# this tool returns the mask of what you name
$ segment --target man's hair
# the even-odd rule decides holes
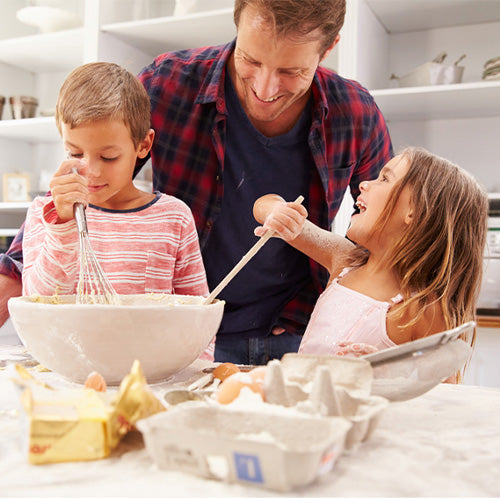
[[[346,4],[346,0],[235,0],[234,11],[234,20],[236,27],[238,27],[242,10],[248,6],[254,6],[265,20],[269,22],[274,29],[277,36],[305,36],[317,30],[321,33],[320,55],[322,56],[334,41],[344,23]]]
[[[80,125],[104,119],[121,120],[129,128],[133,142],[136,147],[145,138],[150,127],[150,102],[146,91],[138,78],[117,64],[102,62],[96,62],[80,66],[71,72],[64,82],[60,90],[56,106],[55,120],[60,133],[62,124],[66,124],[73,128]]]

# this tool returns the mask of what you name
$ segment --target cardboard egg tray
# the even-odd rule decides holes
[[[289,353],[284,356],[281,361],[271,361],[268,365],[268,371],[264,387],[266,402],[294,408],[299,411],[326,417],[341,417],[347,419],[352,425],[347,434],[345,448],[351,449],[370,437],[377,424],[382,412],[388,405],[388,399],[370,394],[373,377],[373,370],[369,362],[356,358],[349,358]]]
[[[264,415],[259,411],[240,410],[206,405],[194,402],[175,406],[160,415],[139,421],[137,426],[143,434],[147,449],[159,468],[177,470],[208,478],[267,488],[279,491],[286,491],[309,484],[320,474],[331,470],[335,462],[343,452],[346,433],[352,425],[344,418],[324,418],[306,414],[277,412],[270,415]]]
[[[273,361],[268,364],[264,385],[266,402],[247,388],[243,388],[238,398],[232,404],[222,405],[210,398],[200,401],[191,401],[170,407],[167,412],[139,421],[137,425],[143,434],[148,452],[160,468],[178,470],[209,478],[254,485],[280,491],[286,491],[309,484],[323,473],[331,470],[344,449],[353,449],[369,437],[375,428],[382,411],[389,404],[385,398],[370,395],[373,374],[371,366],[367,361],[358,359],[310,355],[286,354],[281,361]]]

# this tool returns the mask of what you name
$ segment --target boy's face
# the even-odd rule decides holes
[[[133,142],[130,131],[123,121],[112,119],[104,119],[83,124],[73,128],[63,123],[61,129],[64,146],[72,158],[85,159],[88,165],[88,172],[87,176],[90,203],[109,209],[122,209],[127,208],[127,202],[136,190],[132,181],[132,177],[137,157],[145,158],[150,148],[145,146],[143,141],[136,149]]]

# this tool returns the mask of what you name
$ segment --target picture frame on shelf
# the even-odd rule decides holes
[[[5,173],[3,176],[3,202],[25,202],[31,199],[29,194],[30,188],[30,176],[26,174],[12,173]]]

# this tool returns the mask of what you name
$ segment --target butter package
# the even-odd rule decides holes
[[[28,438],[28,461],[32,464],[38,464],[79,460],[90,460],[103,458],[109,455],[110,449],[107,434],[107,429],[111,406],[106,400],[105,395],[98,393],[91,389],[69,389],[59,391],[38,386],[31,386],[24,390],[21,397],[22,404],[26,414],[25,425]]]
[[[21,401],[24,411],[28,453],[28,461],[32,464],[40,464],[71,461],[95,460],[107,457],[123,436],[134,427],[137,420],[154,414],[165,409],[148,387],[138,361],[135,361],[129,374],[123,380],[116,394],[101,393],[87,388],[57,390],[39,382],[21,367],[16,366],[16,377],[12,379],[22,391]]]

